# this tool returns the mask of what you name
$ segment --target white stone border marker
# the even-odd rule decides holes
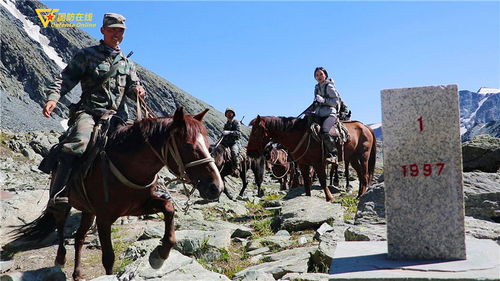
[[[383,135],[384,170],[388,249],[388,258],[393,259],[402,259],[406,260],[419,259],[427,260],[438,259],[452,260],[466,258],[464,224],[464,211],[461,146],[459,128],[459,111],[457,85],[381,90]]]

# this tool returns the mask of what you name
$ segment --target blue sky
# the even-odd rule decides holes
[[[82,28],[96,38],[102,38],[99,30],[104,12],[117,12],[126,16],[128,27],[122,47],[125,53],[134,50],[133,60],[171,82],[182,89],[222,111],[228,106],[235,107],[238,119],[244,116],[245,125],[257,115],[296,116],[312,102],[314,84],[313,71],[316,66],[324,66],[335,81],[341,96],[353,112],[352,118],[368,124],[381,121],[380,89],[450,84],[458,84],[460,90],[476,91],[483,86],[500,88],[500,2],[425,1],[421,2],[352,2],[336,1],[309,2],[302,1],[246,2],[208,1],[173,2],[169,1],[133,2],[102,2],[98,1],[74,2],[42,1],[50,8],[59,8],[60,12],[93,13],[97,28]]]

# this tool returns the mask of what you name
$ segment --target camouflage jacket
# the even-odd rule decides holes
[[[223,130],[228,131],[232,131],[231,133],[227,135],[223,138],[222,143],[226,147],[234,145],[235,143],[239,143],[239,141],[241,137],[240,123],[238,120],[234,119],[232,120],[228,120],[225,124],[223,128]]]
[[[128,119],[128,110],[125,102],[127,96],[132,99],[136,98],[134,88],[140,87],[140,82],[136,72],[134,64],[129,60],[120,52],[113,58],[109,49],[101,40],[101,44],[79,50],[66,67],[45,90],[48,100],[57,101],[71,90],[80,82],[82,90],[81,100],[73,110],[80,111],[93,112],[104,109],[111,109],[118,111],[118,115],[124,119]],[[103,79],[115,63],[118,67],[111,73],[107,79]]]

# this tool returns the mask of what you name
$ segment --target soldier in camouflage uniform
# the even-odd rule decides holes
[[[241,136],[240,123],[238,120],[234,119],[235,113],[232,108],[227,108],[225,112],[225,117],[226,115],[227,121],[223,128],[223,139],[221,143],[224,147],[229,147],[231,152],[231,160],[236,167],[234,175],[238,176],[239,171],[240,167],[240,160],[238,156],[240,152],[241,147],[240,140]]]
[[[104,17],[101,31],[103,38],[98,45],[79,50],[65,68],[46,89],[48,100],[43,108],[43,115],[48,118],[56,107],[58,100],[66,94],[80,82],[82,90],[81,100],[70,107],[70,114],[69,127],[66,138],[61,142],[62,146],[58,161],[57,171],[51,187],[50,198],[51,203],[61,202],[66,204],[67,196],[64,187],[68,182],[74,161],[80,157],[86,150],[96,120],[107,110],[113,110],[117,112],[117,116],[124,120],[128,120],[128,110],[126,104],[127,97],[135,99],[137,95],[144,97],[145,92],[136,73],[134,64],[125,57],[120,50],[119,45],[123,39],[125,28],[125,17],[119,14],[107,13]]]

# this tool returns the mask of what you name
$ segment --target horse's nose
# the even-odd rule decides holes
[[[219,186],[212,182],[210,182],[205,184],[201,183],[200,182],[198,189],[200,193],[200,196],[205,199],[212,200],[218,199],[223,189],[219,187]]]

